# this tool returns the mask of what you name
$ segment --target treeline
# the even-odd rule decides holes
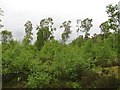
[[[2,43],[0,44],[2,47],[2,64],[3,86],[4,88],[8,87],[23,88],[114,88],[119,89],[120,87],[120,78],[117,76],[120,76],[119,72],[120,70],[120,42],[119,44],[120,39],[120,35],[119,20],[120,14],[118,10],[118,6],[116,5],[111,5],[111,4],[106,7],[106,11],[108,15],[108,20],[104,22],[100,25],[101,33],[99,34],[94,34],[91,38],[89,32],[92,26],[92,19],[87,18],[83,20],[77,20],[77,26],[76,24],[77,29],[76,32],[78,33],[78,37],[69,44],[64,43],[70,38],[70,34],[72,33],[71,28],[71,21],[67,21],[63,22],[61,26],[59,27],[64,29],[64,31],[61,36],[62,40],[63,41],[58,41],[54,39],[54,37],[53,33],[54,33],[56,29],[53,25],[53,19],[51,18],[41,19],[40,24],[36,26],[37,33],[37,39],[34,44],[31,44],[33,34],[32,31],[33,27],[31,21],[27,21],[25,25],[25,33],[26,33],[22,41],[20,43],[16,40],[14,40],[11,32],[6,30],[1,31],[1,39]],[[85,33],[85,36],[79,35],[80,31]]]

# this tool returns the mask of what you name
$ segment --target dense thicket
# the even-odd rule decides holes
[[[2,47],[2,63],[3,87],[28,88],[120,88],[120,77],[119,79],[120,73],[119,74],[120,68],[120,52],[119,54],[120,47],[119,42],[120,32],[119,34],[120,30],[118,27],[119,25],[119,21],[118,23],[120,12],[119,14],[117,5],[108,5],[106,8],[109,16],[108,21],[106,21],[100,25],[100,26],[102,33],[98,34],[94,34],[91,38],[89,32],[89,31],[92,26],[92,19],[86,18],[88,19],[81,20],[77,20],[77,32],[81,31],[85,32],[85,36],[80,35],[74,40],[71,43],[67,44],[65,43],[68,39],[71,32],[71,21],[65,21],[62,25],[61,27],[64,28],[64,32],[61,36],[64,43],[58,41],[54,39],[53,32],[55,30],[53,27],[53,22],[52,18],[50,18],[44,19],[40,21],[40,25],[38,25],[36,29],[38,30],[37,35],[37,39],[34,44],[31,44],[32,36],[32,24],[29,20],[25,25],[25,30],[26,34],[22,42],[19,42],[12,39],[12,33],[6,30],[1,32],[2,39],[2,43],[0,44]]]

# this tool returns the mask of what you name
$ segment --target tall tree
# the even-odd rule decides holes
[[[78,37],[80,29],[81,29],[81,20],[79,19],[78,18],[77,23],[76,27],[77,27],[76,33],[77,31],[77,37]]]
[[[111,5],[106,6],[107,11],[106,9],[106,11],[108,15],[109,18],[108,19],[109,27],[110,29],[115,31],[115,33],[118,33],[119,19],[119,17],[120,13],[118,9],[118,5],[117,4],[115,5],[109,4]]]
[[[48,38],[49,40],[54,38],[53,33],[53,32],[57,29],[53,27],[53,23],[54,25],[53,20],[53,19],[49,17],[50,18],[42,19],[40,23],[40,26],[37,27],[43,29],[46,29],[42,31],[45,32],[43,34],[45,35],[43,35],[46,41]]]
[[[43,33],[44,35],[43,29],[39,28],[36,28],[37,31],[38,29],[37,35],[37,39],[35,43],[35,47],[36,46],[38,50],[41,50],[42,46],[43,47],[45,40],[44,41],[44,37]]]
[[[2,30],[4,31],[1,31],[0,36],[1,34],[1,39],[2,43],[8,43],[13,40],[12,37],[13,37],[11,32],[6,30]]]
[[[27,21],[25,25],[24,24],[25,28],[25,33],[27,34],[25,34],[23,42],[26,44],[24,45],[29,45],[31,42],[33,38],[32,39],[33,32],[32,34],[32,29],[33,29],[31,21]]]
[[[51,18],[45,18],[47,19],[43,19],[40,21],[40,25],[38,26],[37,26],[36,30],[38,30],[37,35],[37,39],[35,43],[36,47],[37,45],[38,50],[40,50],[42,46],[43,46],[45,41],[50,40],[54,38],[53,34],[54,30],[56,30],[53,26],[54,22],[53,24],[53,19]]]
[[[68,40],[69,36],[69,35],[71,32],[70,28],[71,30],[71,21],[66,21],[64,22],[63,22],[61,26],[60,27],[60,28],[64,28],[64,32],[62,33],[62,37],[61,35],[63,41],[66,42]]]
[[[92,23],[92,19],[87,18],[82,21],[81,22],[81,29],[82,27],[81,31],[84,32],[85,32],[85,38],[89,38],[87,37],[91,34],[87,33],[89,32],[91,27],[93,26]]]
[[[110,4],[107,6],[106,7],[107,10],[106,11],[108,15],[109,18],[108,19],[109,29],[114,31],[115,36],[114,40],[114,44],[117,44],[114,46],[117,46],[115,47],[119,49],[117,50],[120,50],[120,43],[119,45],[120,37],[120,30],[119,26],[120,20],[120,12],[117,4],[114,5]],[[119,52],[120,52],[120,51],[119,51]]]
[[[104,37],[104,38],[107,37],[107,36],[109,32],[109,24],[107,20],[106,22],[104,22],[100,25],[101,31],[102,33],[103,31]]]
[[[107,11],[106,11],[108,15],[109,19],[108,20],[110,27],[110,29],[114,31],[115,35],[115,39],[113,40],[115,40],[113,44],[115,44],[116,47],[118,51],[118,60],[120,57],[120,13],[119,8],[117,4],[115,5],[109,4],[111,5],[106,6]]]

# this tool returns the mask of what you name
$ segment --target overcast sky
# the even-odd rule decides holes
[[[35,33],[37,32],[35,29],[36,25],[38,25],[41,19],[49,17],[52,17],[54,21],[54,25],[57,29],[56,33],[55,34],[55,38],[59,40],[61,35],[62,31],[59,27],[63,21],[64,22],[66,20],[71,20],[72,22],[72,28],[73,34],[71,34],[71,38],[70,41],[76,37],[76,27],[75,29],[76,20],[79,19],[92,18],[93,20],[93,26],[90,31],[91,35],[95,33],[100,33],[99,25],[103,22],[107,20],[107,15],[105,11],[106,11],[106,5],[113,3],[114,4],[118,4],[118,3],[120,0],[0,0],[0,7],[4,12],[4,16],[2,17],[0,16],[4,25],[5,26],[4,29],[6,29],[10,31],[12,31],[14,38],[21,40],[23,37],[25,32],[24,31],[24,25],[29,19],[33,24],[34,30],[33,28],[34,36],[34,40],[35,38]]]

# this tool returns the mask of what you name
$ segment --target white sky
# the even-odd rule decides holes
[[[35,29],[36,25],[38,25],[41,19],[49,17],[52,17],[54,20],[55,28],[56,26],[57,30],[55,34],[55,38],[57,39],[61,39],[60,38],[62,31],[59,27],[65,20],[71,20],[72,22],[72,28],[73,34],[71,34],[71,38],[70,40],[74,39],[76,36],[76,30],[75,26],[76,24],[76,20],[79,19],[92,18],[93,20],[93,26],[90,31],[91,34],[98,33],[100,33],[99,25],[103,22],[107,20],[107,15],[105,11],[106,11],[106,5],[113,3],[114,4],[118,4],[119,0],[0,0],[0,7],[4,12],[4,16],[0,18],[2,18],[2,23],[3,23],[5,27],[4,28],[12,32],[15,38],[20,40],[23,38],[24,34],[24,25],[29,19],[33,24],[34,30],[33,28],[34,35],[34,39],[36,30]]]

